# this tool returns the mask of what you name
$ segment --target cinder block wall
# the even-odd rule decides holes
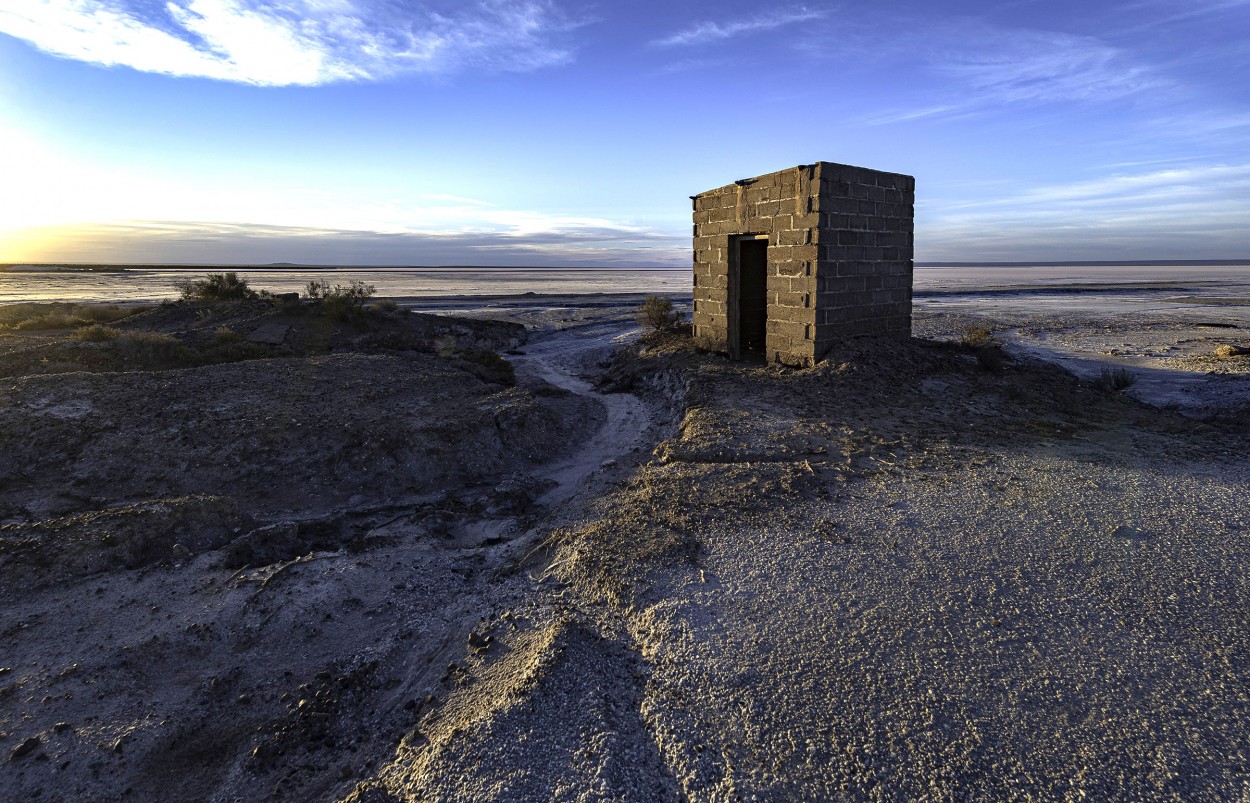
[[[747,235],[768,236],[765,352],[768,360],[804,366],[823,358],[833,344],[846,337],[873,334],[910,336],[914,179],[908,176],[822,162],[760,176],[693,196],[694,334],[702,343],[737,356],[734,261],[735,238]]]

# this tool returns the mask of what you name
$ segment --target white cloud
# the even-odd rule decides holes
[[[555,41],[570,27],[550,0],[487,0],[436,7],[431,3],[395,3],[379,0],[173,0],[156,7],[136,0],[0,0],[0,32],[22,39],[51,54],[104,66],[120,66],[176,76],[201,77],[265,86],[314,85],[347,80],[371,80],[403,73],[443,73],[469,68],[496,70],[529,70],[566,61],[570,54]]]
[[[731,22],[702,22],[662,39],[656,40],[654,44],[666,46],[698,45],[728,39],[741,34],[770,30],[796,23],[814,20],[825,16],[825,12],[800,9],[789,11],[776,12],[748,19]]]

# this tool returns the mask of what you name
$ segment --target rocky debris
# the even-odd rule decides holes
[[[380,543],[378,537],[368,538],[366,529],[354,526],[343,517],[330,516],[322,518],[280,522],[254,529],[232,540],[223,551],[223,565],[233,570],[249,566],[263,566],[290,560],[318,551],[334,551],[340,549],[356,552]]]
[[[248,341],[270,345],[280,345],[285,341],[287,333],[291,328],[290,324],[275,322],[264,322],[254,329],[245,337]]]
[[[9,756],[9,761],[14,762],[22,759],[29,755],[38,749],[42,744],[41,740],[37,737],[32,736],[23,741],[12,749]]]

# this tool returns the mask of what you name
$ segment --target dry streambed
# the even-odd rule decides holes
[[[492,323],[447,321],[440,336],[469,345],[430,352],[422,333],[395,332],[396,325],[349,330],[314,353],[156,371],[16,372],[0,388],[0,509],[0,570],[5,608],[0,664],[0,748],[5,759],[3,797],[30,800],[41,794],[86,799],[326,798],[353,785],[459,682],[472,630],[525,580],[500,578],[512,556],[509,543],[547,515],[537,499],[559,483],[541,470],[567,456],[598,429],[605,413],[597,401],[524,374],[516,385],[494,380],[464,355],[486,343],[515,348],[524,330]],[[172,310],[161,307],[146,320],[183,336]],[[58,349],[55,334],[41,333],[46,350]],[[233,326],[262,325],[234,316]]]

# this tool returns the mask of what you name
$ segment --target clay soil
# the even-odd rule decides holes
[[[1223,398],[1218,410],[1165,410],[1010,348],[957,343],[971,321],[933,316],[911,341],[851,341],[811,370],[729,362],[676,333],[632,339],[629,309],[526,311],[518,324],[387,314],[371,328],[335,327],[261,308],[203,314],[246,335],[268,321],[291,327],[263,357],[141,370],[78,358],[66,333],[20,334],[0,406],[6,461],[0,491],[0,603],[6,612],[0,636],[0,798],[57,800],[675,800],[1236,799],[1250,791],[1250,649],[1245,638],[1250,608],[1250,437],[1244,399]],[[162,330],[192,343],[197,312],[163,308]],[[507,351],[515,385],[477,352]]]

